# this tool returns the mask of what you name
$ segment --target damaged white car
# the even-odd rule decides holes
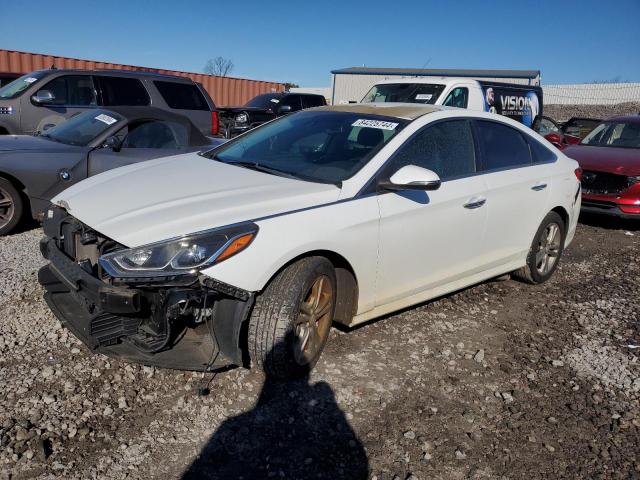
[[[351,326],[509,272],[532,283],[543,283],[554,273],[564,247],[573,239],[580,206],[579,166],[526,127],[503,117],[486,113],[422,105],[385,103],[345,105],[308,110],[277,119],[206,153],[158,159],[113,170],[80,182],[57,196],[45,216],[42,253],[50,262],[38,272],[49,306],[64,325],[95,351],[151,365],[205,371],[228,365],[259,365],[269,374],[285,379],[304,373],[316,363],[328,339],[332,321]]]

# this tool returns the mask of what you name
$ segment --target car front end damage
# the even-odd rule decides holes
[[[52,206],[47,210],[43,224],[45,235],[40,245],[43,256],[50,262],[39,270],[38,279],[45,289],[45,300],[53,312],[68,329],[93,351],[139,363],[177,369],[205,371],[231,365],[243,365],[246,360],[241,342],[243,329],[253,304],[254,294],[201,275],[197,268],[181,271],[169,268],[151,270],[135,269],[120,271],[105,259],[124,257],[123,253],[131,250],[102,235],[67,213],[63,208]],[[130,256],[141,264],[156,254],[152,247],[135,250]],[[227,251],[215,245],[217,258]],[[196,245],[191,245],[186,251],[192,258]],[[216,257],[210,255],[203,264],[214,262]],[[185,252],[170,251],[176,258]]]
[[[640,218],[640,176],[631,176],[615,173],[592,170],[584,170],[582,174],[582,212],[593,213],[615,216],[621,218]]]

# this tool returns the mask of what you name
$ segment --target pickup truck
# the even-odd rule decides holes
[[[364,97],[360,103],[387,102],[418,103],[456,107],[495,113],[509,117],[531,128],[536,118],[542,114],[542,89],[538,86],[534,86],[504,83],[452,77],[431,77],[429,78],[406,78],[382,81],[374,85]]]

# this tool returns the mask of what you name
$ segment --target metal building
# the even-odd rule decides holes
[[[0,49],[0,83],[4,84],[10,79],[36,70],[47,69],[53,67],[60,69],[80,69],[84,70],[103,69],[116,69],[121,70],[144,71],[187,77],[202,84],[218,106],[242,105],[258,94],[284,91],[286,86],[282,83],[227,77],[221,77],[196,73],[145,67],[63,57],[7,50]]]
[[[478,70],[456,69],[419,69],[385,68],[353,67],[332,71],[332,89],[331,100],[333,104],[359,102],[373,85],[380,81],[398,78],[425,77],[464,77],[482,80],[540,86],[540,70]]]

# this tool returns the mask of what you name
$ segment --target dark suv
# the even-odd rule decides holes
[[[205,135],[218,135],[218,120],[215,104],[201,85],[188,78],[145,72],[110,70],[62,70],[53,69],[36,71],[23,76],[0,88],[0,134],[32,134],[46,130],[83,111],[94,108],[116,106],[151,106],[187,116]]]
[[[257,95],[243,106],[223,108],[219,109],[221,117],[220,119],[222,132],[226,139],[249,130],[259,125],[282,115],[308,108],[317,107],[326,105],[326,101],[323,95],[300,93],[282,92]]]

